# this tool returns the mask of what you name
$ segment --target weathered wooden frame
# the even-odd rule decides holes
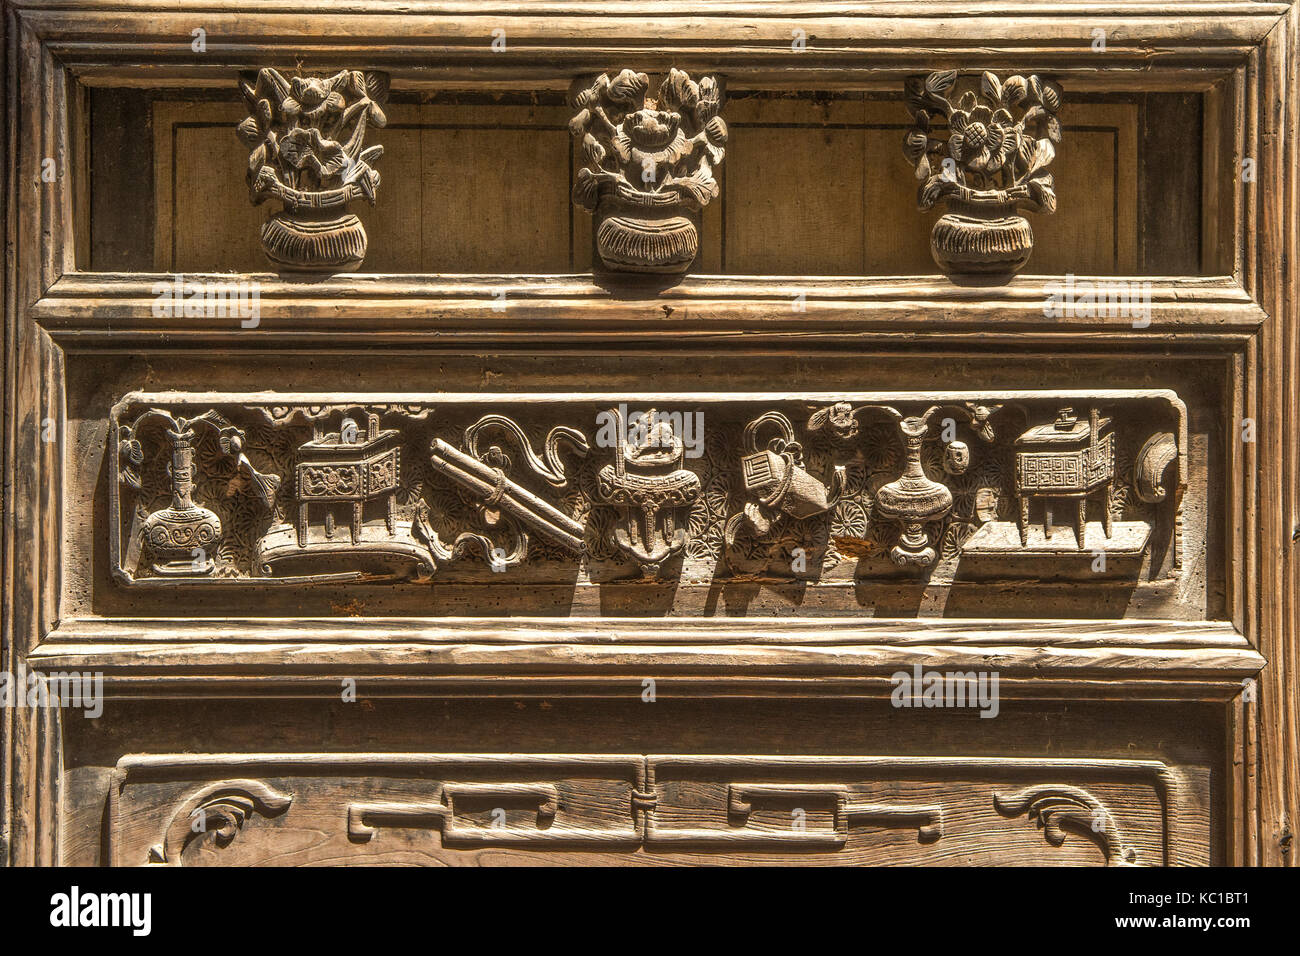
[[[914,659],[956,662],[966,655],[1005,661],[1004,692],[1027,697],[1217,700],[1224,706],[1230,819],[1227,859],[1236,864],[1289,864],[1300,789],[1298,556],[1300,351],[1297,347],[1297,95],[1300,5],[1239,0],[1156,4],[1143,0],[967,2],[730,3],[702,16],[696,4],[669,0],[648,17],[642,5],[574,0],[539,3],[412,2],[395,14],[380,0],[346,0],[326,9],[296,0],[188,0],[162,8],[142,0],[15,0],[4,10],[5,164],[3,670],[20,663],[103,669],[111,695],[332,693],[341,667],[405,694],[611,694],[612,683],[656,667],[686,694],[886,696],[888,670]],[[347,621],[309,622],[330,631],[330,669],[307,669],[286,648],[304,622],[264,621],[250,643],[200,623],[181,644],[144,622],[93,622],[60,620],[65,352],[109,352],[135,348],[331,350],[360,342],[425,349],[600,349],[650,341],[671,349],[860,350],[922,346],[933,352],[1030,346],[1042,354],[1101,354],[1117,348],[1219,358],[1233,399],[1231,430],[1247,417],[1258,423],[1255,443],[1229,443],[1227,512],[1231,623],[1156,629],[1148,622],[899,622],[873,634],[849,626],[812,641],[796,624],[639,624],[634,648],[600,639],[600,622],[528,623],[575,650],[561,670],[543,653],[511,645],[511,626]],[[1052,71],[1072,90],[1196,90],[1207,94],[1206,180],[1233,201],[1205,204],[1206,278],[1155,279],[1151,328],[1135,331],[1126,319],[1043,318],[1046,277],[1025,276],[997,289],[961,287],[937,278],[875,279],[691,277],[677,286],[615,297],[583,276],[353,276],[303,287],[264,275],[262,326],[251,333],[211,319],[154,319],[151,275],[102,275],[75,271],[87,226],[76,214],[84,188],[83,90],[94,85],[226,87],[235,70],[293,62],[386,69],[397,87],[566,88],[572,77],[622,64],[718,73],[733,87],[895,89],[906,74],[942,67]],[[0,710],[4,742],[0,858],[13,864],[52,864],[60,859],[60,725],[57,710]],[[263,668],[255,684],[227,667],[234,661]],[[710,643],[729,645],[726,667],[710,664]],[[207,30],[207,53],[190,50],[195,27]],[[1095,27],[1108,36],[1104,61],[1091,47]],[[1253,184],[1236,175],[1244,158],[1257,161]],[[491,50],[491,30],[506,30],[506,50]],[[807,310],[794,314],[786,304],[803,291]],[[40,176],[47,157],[59,173],[51,183]],[[791,48],[797,28],[808,36],[803,53]],[[503,287],[511,305],[498,312],[495,291]]]

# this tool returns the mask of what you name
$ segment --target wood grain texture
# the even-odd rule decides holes
[[[845,838],[859,859],[914,859],[968,827],[986,827],[1008,859],[1096,862],[1129,846],[1141,861],[1158,851],[1158,802],[1150,790],[1064,775],[997,788],[1012,808],[1026,787],[1047,783],[1089,809],[1083,790],[1102,800],[1123,839],[1046,841],[1026,817],[989,809],[987,781],[907,782],[903,813],[956,801],[934,846],[920,844],[920,825],[879,826],[871,815],[896,796],[836,780],[782,766],[779,779],[746,764],[744,778],[718,772],[716,755],[851,757],[825,728],[898,743],[911,757],[977,759],[991,752],[1072,759],[1156,761],[1202,780],[1190,843],[1201,860],[1291,866],[1300,768],[1297,728],[1297,445],[1296,248],[1297,5],[1198,1],[1176,9],[1144,2],[730,4],[708,13],[675,0],[652,11],[633,4],[412,3],[401,15],[367,0],[304,16],[300,0],[192,0],[164,11],[141,0],[23,0],[8,7],[4,397],[4,662],[103,663],[123,691],[106,723],[44,711],[4,711],[4,841],[8,863],[98,862],[106,783],[123,754],[310,751],[329,720],[342,748],[359,754],[425,751],[431,692],[468,711],[443,727],[447,753],[626,754],[642,759],[669,751],[716,760],[691,780],[664,779],[663,814],[680,809],[679,829],[780,829],[781,789],[813,797],[813,833]],[[1070,632],[1040,651],[1036,639],[1061,627],[1036,621],[993,644],[1019,698],[1057,695],[1087,722],[1041,709],[983,739],[950,716],[854,724],[845,709],[880,698],[887,669],[900,660],[961,661],[978,627],[940,640],[910,631],[882,643],[818,645],[764,626],[737,644],[644,635],[644,644],[444,642],[406,633],[397,666],[384,656],[384,624],[306,649],[292,631],[329,613],[277,608],[271,640],[232,641],[213,631],[185,646],[155,639],[176,620],[141,624],[142,642],[123,636],[139,624],[121,605],[100,621],[85,608],[65,475],[93,489],[97,477],[78,453],[102,437],[104,417],[83,413],[114,401],[86,370],[95,364],[137,387],[178,388],[195,357],[245,391],[273,381],[306,391],[334,387],[327,370],[377,389],[448,376],[487,393],[540,387],[539,362],[570,378],[599,366],[609,382],[683,382],[731,356],[760,376],[806,382],[825,364],[844,380],[885,371],[893,387],[914,387],[917,355],[993,384],[1018,373],[1127,387],[1164,384],[1196,366],[1215,422],[1203,424],[1224,515],[1218,552],[1224,613],[1215,633],[1109,631],[1096,646]],[[673,289],[599,286],[552,263],[520,266],[525,275],[414,276],[330,279],[308,289],[263,275],[263,329],[254,335],[215,321],[153,317],[152,275],[77,275],[75,250],[85,245],[84,190],[67,175],[43,183],[40,168],[84,169],[80,85],[209,92],[228,88],[233,70],[301,61],[310,69],[355,62],[390,71],[404,93],[564,91],[575,77],[633,59],[640,70],[676,67],[726,77],[730,90],[892,92],[909,73],[941,68],[1050,70],[1077,94],[1205,94],[1200,264],[1209,279],[1153,277],[1153,326],[1138,331],[1124,318],[1047,322],[1041,308],[1050,274],[995,289],[952,286],[926,275],[907,280],[725,277],[721,244],[703,246],[709,273]],[[431,789],[336,778],[318,804],[298,794],[282,814],[255,812],[225,850],[182,849],[209,862],[254,859],[272,836],[285,862],[343,861],[362,851],[347,839],[345,801],[445,803]],[[392,697],[376,697],[377,718],[295,707],[294,693],[324,695],[327,681],[298,667],[363,667]],[[684,716],[636,724],[609,696],[654,666],[681,667]],[[512,786],[506,824],[524,834],[544,823],[554,782],[515,776]],[[372,845],[402,861],[427,862],[443,852],[436,827],[381,827]],[[338,854],[291,833],[297,810],[343,834]],[[196,14],[224,41],[203,57],[185,52]],[[125,827],[146,852],[168,820]],[[576,788],[573,811],[613,824]],[[260,701],[248,678],[261,667],[276,675]],[[1104,64],[1090,47],[1094,26],[1109,31]],[[503,25],[511,39],[504,53],[490,51],[490,30]],[[804,54],[789,47],[796,27],[814,39]],[[1257,423],[1257,441],[1236,441],[1243,418]],[[185,801],[189,791],[155,801],[166,814]],[[392,366],[356,362],[362,344]],[[1242,181],[1241,160],[1256,159],[1258,179]],[[750,853],[721,852],[719,862],[756,862]],[[509,307],[493,310],[494,290],[505,286]],[[196,272],[250,268],[194,262]],[[1060,678],[1032,677],[1046,659]],[[551,716],[556,709],[578,719],[564,729]],[[704,235],[726,236],[720,213]],[[579,226],[571,250],[590,248]],[[516,859],[506,847],[483,857]]]

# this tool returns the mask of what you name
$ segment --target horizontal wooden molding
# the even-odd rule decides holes
[[[1247,337],[1268,320],[1265,313],[1232,277],[1075,277],[1075,282],[1150,283],[1150,326],[1135,329],[1131,316],[1045,315],[1047,301],[1065,277],[1022,276],[1003,286],[955,284],[941,277],[891,278],[689,276],[674,284],[622,281],[616,290],[582,275],[494,276],[350,276],[304,284],[269,275],[186,274],[183,280],[196,283],[257,282],[260,315],[255,328],[243,328],[238,316],[154,316],[158,290],[177,281],[174,274],[134,275],[77,273],[63,276],[28,313],[62,346],[93,348],[140,341],[257,347],[279,342],[340,342],[359,337],[372,344],[500,340],[523,334],[535,340],[652,337],[660,348],[708,336],[731,337],[743,330],[746,343],[796,335],[800,340],[872,332],[928,337],[1014,334],[1018,343],[1031,333],[1047,343],[1095,334],[1168,348],[1168,333],[1232,340]]]
[[[342,676],[361,680],[369,693],[539,693],[617,696],[640,693],[642,678],[651,677],[682,694],[707,696],[793,694],[888,696],[891,674],[914,667],[999,672],[1003,688],[1025,698],[1062,696],[1231,700],[1264,665],[1264,660],[1226,623],[1144,622],[875,621],[783,623],[682,621],[582,623],[511,618],[508,622],[351,620],[188,622],[180,642],[174,624],[162,620],[78,621],[59,628],[29,658],[29,667],[46,672],[77,670],[103,673],[109,693],[122,695],[185,693],[248,696],[263,694],[335,694]]]

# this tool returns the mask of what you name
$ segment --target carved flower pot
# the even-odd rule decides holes
[[[958,74],[950,69],[906,80],[907,106],[914,123],[905,134],[903,148],[919,182],[918,207],[925,211],[944,201],[947,211],[935,224],[931,233],[932,256],[947,275],[1012,276],[1026,264],[1033,249],[1033,232],[1020,210],[1049,214],[1057,208],[1054,181],[1049,169],[1062,135],[1057,113],[1062,100],[1059,86],[1036,75],[1014,75],[1003,81],[989,71],[983,74],[977,87],[957,94]],[[933,122],[938,117],[946,121],[946,128]]]
[[[260,232],[267,257],[283,271],[326,273],[354,271],[363,263],[368,238],[359,219],[348,212],[349,204],[362,199],[374,205],[381,176],[373,165],[383,154],[383,146],[364,147],[366,129],[383,127],[388,122],[381,106],[388,98],[388,76],[382,72],[346,70],[327,77],[303,76],[287,78],[275,69],[265,68],[242,79],[240,85],[251,115],[238,126],[238,134],[250,149],[247,176],[254,205],[275,198],[283,209],[268,218]]]
[[[1033,249],[1033,234],[1028,220],[1017,213],[1013,202],[975,202],[953,199],[948,203],[948,212],[937,220],[931,232],[931,249],[934,260],[946,274],[1010,275],[1019,271],[1028,261]]]
[[[355,271],[363,261],[367,247],[367,237],[359,217],[347,213],[329,218],[312,217],[301,212],[281,212],[268,218],[261,231],[263,247],[268,257],[285,271],[340,272]]]
[[[681,71],[672,68],[655,95],[650,95],[648,75],[629,70],[602,75],[571,97],[576,113],[569,128],[581,142],[586,165],[578,171],[572,197],[579,206],[593,213],[596,256],[605,271],[676,275],[685,273],[697,256],[699,239],[696,221],[701,210],[720,193],[712,171],[723,161],[728,128],[718,114],[722,96],[715,79],[706,76],[698,84]]]
[[[596,250],[604,266],[613,271],[625,271],[659,274],[679,274],[685,272],[698,253],[698,233],[694,222],[682,213],[686,212],[676,195],[642,192],[619,183],[603,186],[595,214]]]

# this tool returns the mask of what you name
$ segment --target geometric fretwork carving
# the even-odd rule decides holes
[[[471,862],[477,853],[623,854],[653,851],[653,859],[687,861],[740,852],[764,854],[775,861],[804,854],[833,854],[860,861],[955,862],[1046,862],[1043,854],[1058,854],[1062,862],[1096,862],[1088,841],[1065,841],[1065,828],[1085,835],[1111,864],[1154,865],[1187,862],[1201,844],[1185,843],[1179,820],[1194,829],[1199,822],[1188,814],[1189,784],[1183,773],[1156,761],[1054,758],[606,754],[288,754],[137,755],[122,759],[116,774],[110,808],[111,860],[132,863],[144,856],[141,838],[154,831],[147,823],[165,806],[169,837],[153,854],[158,861],[178,862],[195,807],[219,813],[217,841],[227,845],[251,812],[280,819],[240,839],[237,862],[331,859]],[[215,763],[240,777],[194,790],[188,778]],[[1044,829],[1049,847],[1019,818],[1028,813]],[[1045,776],[1072,783],[1037,784]]]

